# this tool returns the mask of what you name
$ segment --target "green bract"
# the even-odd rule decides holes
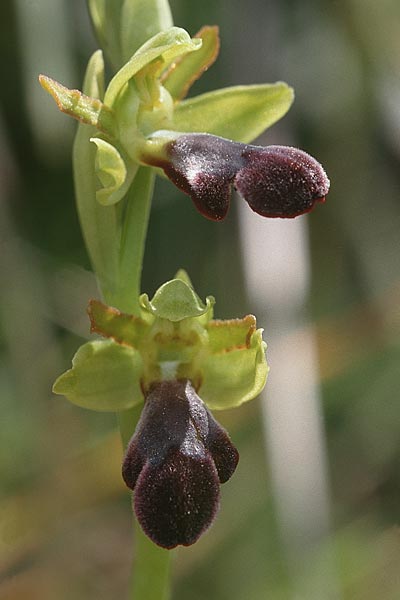
[[[186,275],[180,271],[176,279],[169,281],[160,287],[150,301],[145,293],[140,298],[140,316],[125,314],[96,300],[91,300],[88,310],[91,322],[91,330],[108,339],[103,341],[98,340],[84,344],[75,355],[72,368],[57,379],[53,392],[65,395],[72,403],[95,410],[120,411],[141,403],[151,384],[164,380],[189,379],[193,384],[205,403],[212,409],[223,409],[237,406],[257,396],[264,386],[268,371],[265,355],[266,344],[262,339],[262,330],[257,330],[254,316],[224,321],[212,319],[214,299],[209,296],[204,304],[192,288]]]

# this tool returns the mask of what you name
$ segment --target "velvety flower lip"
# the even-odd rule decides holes
[[[243,196],[252,210],[265,217],[292,218],[312,210],[316,202],[323,202],[329,190],[329,180],[322,166],[312,156],[301,150],[290,147],[274,145],[263,147],[235,142],[209,134],[182,134],[166,145],[166,159],[146,157],[145,162],[163,168],[166,174],[177,187],[190,196],[199,212],[209,219],[217,221],[224,219],[229,208],[232,185]]]
[[[164,548],[171,549],[178,545],[188,546],[194,543],[211,524],[219,508],[219,484],[228,480],[236,468],[239,456],[224,429],[218,424],[195,391],[189,379],[155,382],[146,396],[144,408],[139,423],[126,451],[122,469],[123,478],[128,487],[134,490],[134,509],[139,522],[150,539]]]

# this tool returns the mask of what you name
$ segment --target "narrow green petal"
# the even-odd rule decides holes
[[[125,84],[140,71],[149,64],[158,59],[162,61],[162,68],[166,68],[174,59],[185,53],[194,51],[201,47],[201,39],[191,39],[188,33],[183,29],[177,27],[173,27],[168,30],[161,32],[152,38],[140,48],[132,57],[118,72],[111,81],[107,89],[104,100],[105,104],[112,106],[119,94]]]
[[[180,100],[186,96],[190,88],[193,84],[215,61],[218,55],[220,46],[219,33],[219,28],[216,26],[205,26],[193,37],[202,39],[202,46],[198,51],[184,55],[176,61],[162,79],[164,85],[174,99],[175,100]]]
[[[242,319],[222,320],[214,320],[209,322],[207,326],[210,353],[214,353],[236,349],[249,348],[252,336],[256,329],[256,319],[253,315],[248,315]]]
[[[255,398],[262,390],[265,384],[268,372],[268,366],[266,361],[265,352],[266,345],[262,340],[262,330],[259,330],[252,335],[250,348],[229,351],[210,355],[204,362],[202,366],[202,383],[198,393],[209,408],[219,410],[232,408]]]
[[[127,409],[143,401],[143,396],[140,385],[140,380],[142,373],[142,361],[138,352],[127,346],[123,346],[111,341],[93,341],[85,344],[79,348],[72,361],[73,367],[58,378],[53,387],[54,393],[63,395],[74,404],[88,409],[100,411],[119,411]]]
[[[174,129],[183,132],[190,132],[209,133],[243,143],[249,143],[259,136],[262,132],[284,116],[292,104],[294,96],[293,90],[285,83],[280,82],[273,84],[241,86],[222,89],[208,93],[183,101],[175,107],[173,122]]]
[[[132,163],[129,164],[129,173],[121,155],[117,149],[111,144],[100,138],[95,137],[90,139],[97,147],[95,162],[95,172],[101,183],[102,187],[96,191],[96,197],[99,203],[105,206],[109,206],[115,204],[123,198],[128,190],[130,185],[139,166]]]
[[[174,279],[163,284],[156,292],[151,302],[146,294],[143,294],[140,299],[142,307],[157,317],[168,320],[173,322],[177,322],[187,318],[199,317],[210,312],[215,301],[213,297],[207,297],[205,305],[194,291],[186,282],[181,279]]]
[[[91,300],[88,308],[88,312],[91,323],[91,331],[99,334],[105,337],[111,338],[117,342],[136,348],[148,329],[148,325],[145,321],[138,317],[121,312],[96,300]]]

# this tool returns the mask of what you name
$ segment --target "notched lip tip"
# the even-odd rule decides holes
[[[173,550],[178,547],[180,546],[185,547],[189,547],[196,543],[200,538],[206,531],[206,530],[200,533],[196,538],[188,542],[183,541],[179,541],[175,543],[172,545],[167,545],[162,543],[154,538],[154,536],[150,536],[149,534],[145,532],[146,534],[153,543],[157,546],[163,549],[168,551]]]

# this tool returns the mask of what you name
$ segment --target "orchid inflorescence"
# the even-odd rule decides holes
[[[189,195],[198,211],[208,219],[222,221],[228,212],[233,187],[255,212],[265,217],[291,218],[310,211],[317,202],[324,202],[330,183],[322,166],[304,151],[284,146],[254,146],[250,142],[285,114],[293,101],[293,91],[284,83],[232,87],[185,99],[192,84],[215,61],[219,48],[218,27],[204,27],[192,39],[184,29],[173,27],[167,3],[148,3],[148,12],[140,12],[139,4],[124,2],[126,22],[133,24],[147,18],[146,28],[125,25],[113,4],[88,0],[99,39],[116,71],[105,90],[103,51],[97,50],[89,61],[82,92],[69,89],[45,75],[40,77],[41,84],[54,98],[60,110],[81,121],[74,148],[74,164],[78,209],[87,247],[103,293],[109,305],[94,299],[88,305],[92,331],[107,339],[86,342],[76,353],[71,369],[58,378],[53,391],[88,409],[122,412],[144,403],[143,412],[126,450],[123,465],[123,480],[134,492],[133,508],[144,532],[157,544],[165,548],[193,544],[212,522],[219,505],[219,486],[233,475],[239,456],[226,431],[216,421],[209,410],[235,407],[257,396],[264,386],[268,371],[262,334],[253,316],[225,321],[213,320],[213,297],[201,302],[184,271],[158,289],[151,301],[145,293],[132,298],[129,294],[141,269],[142,250],[130,248],[138,244],[136,225],[139,217],[145,222],[139,191],[150,188],[148,172],[168,177],[180,190]],[[121,28],[119,44],[110,32],[115,22]],[[149,40],[143,40],[142,29],[153,33]],[[131,261],[137,261],[135,275],[131,275]]]

